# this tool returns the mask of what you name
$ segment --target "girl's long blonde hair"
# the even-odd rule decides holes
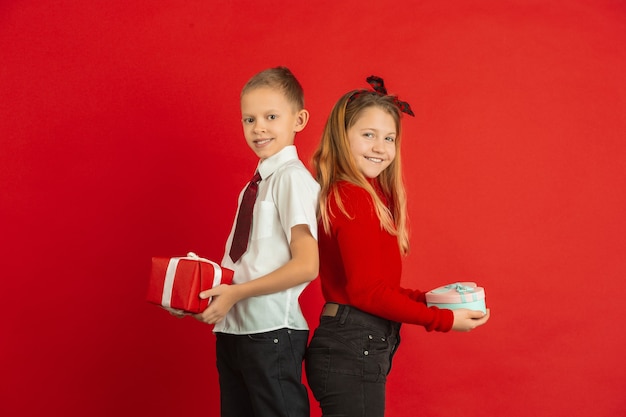
[[[409,250],[408,227],[406,193],[402,176],[401,159],[401,113],[393,97],[364,90],[354,90],[341,97],[335,105],[328,119],[318,148],[313,155],[313,164],[321,187],[320,198],[320,216],[325,232],[330,233],[331,214],[328,203],[331,193],[343,214],[350,216],[345,209],[336,183],[342,180],[358,185],[367,191],[372,198],[381,227],[391,234],[396,236],[401,253],[405,256]],[[397,133],[395,142],[396,148],[396,155],[394,160],[377,178],[381,190],[389,201],[389,207],[383,202],[372,185],[358,169],[351,150],[347,132],[356,122],[364,110],[370,107],[378,107],[392,116],[395,122]]]

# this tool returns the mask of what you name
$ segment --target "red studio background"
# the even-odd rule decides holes
[[[309,161],[333,102],[345,91],[366,86],[365,78],[372,74],[383,76],[390,91],[411,103],[417,117],[405,119],[403,156],[410,203],[413,248],[404,265],[404,286],[426,290],[453,281],[473,280],[485,287],[492,317],[488,325],[470,333],[433,334],[407,324],[388,384],[388,416],[614,416],[626,414],[626,338],[620,324],[625,315],[626,184],[626,2],[618,0],[467,0],[398,2],[344,1],[54,1],[3,1],[0,5],[0,227],[3,313],[0,319],[0,416],[217,416],[219,393],[211,328],[192,319],[178,320],[145,300],[151,256],[183,256],[188,250],[219,261],[236,206],[236,196],[257,163],[242,139],[238,95],[244,82],[259,69],[287,64],[302,81],[312,122],[296,140],[302,157]],[[314,328],[322,301],[317,280],[300,299],[308,320]],[[313,401],[311,416],[321,415]]]

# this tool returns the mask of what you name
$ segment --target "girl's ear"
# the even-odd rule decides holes
[[[299,132],[302,131],[307,124],[309,119],[309,112],[305,109],[303,109],[297,112],[296,119],[295,132]]]

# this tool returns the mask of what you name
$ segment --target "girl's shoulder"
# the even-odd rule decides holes
[[[334,188],[336,192],[331,192],[329,196],[329,203],[332,208],[343,207],[345,212],[350,216],[365,211],[371,212],[374,208],[374,204],[370,193],[364,188],[358,185],[348,181],[339,181],[335,184]]]
[[[352,197],[359,198],[370,197],[370,196],[367,190],[361,186],[351,182],[343,180],[336,182],[335,187],[339,194],[342,198],[346,197],[348,198]]]

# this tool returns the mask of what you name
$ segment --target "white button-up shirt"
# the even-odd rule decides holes
[[[251,234],[247,250],[237,263],[233,263],[229,255],[235,227],[236,219],[226,243],[222,266],[234,270],[234,284],[244,283],[265,275],[281,267],[291,259],[290,245],[291,227],[305,223],[309,228],[313,237],[317,240],[317,207],[320,187],[298,157],[296,147],[292,145],[286,147],[274,155],[260,162],[258,169],[262,179],[259,184],[257,197],[254,208]],[[304,283],[277,293],[247,298],[236,303],[221,322],[215,325],[214,331],[233,334],[254,334],[284,328],[307,330],[308,326],[300,308],[298,298],[308,283]],[[240,205],[245,186],[238,197]]]

